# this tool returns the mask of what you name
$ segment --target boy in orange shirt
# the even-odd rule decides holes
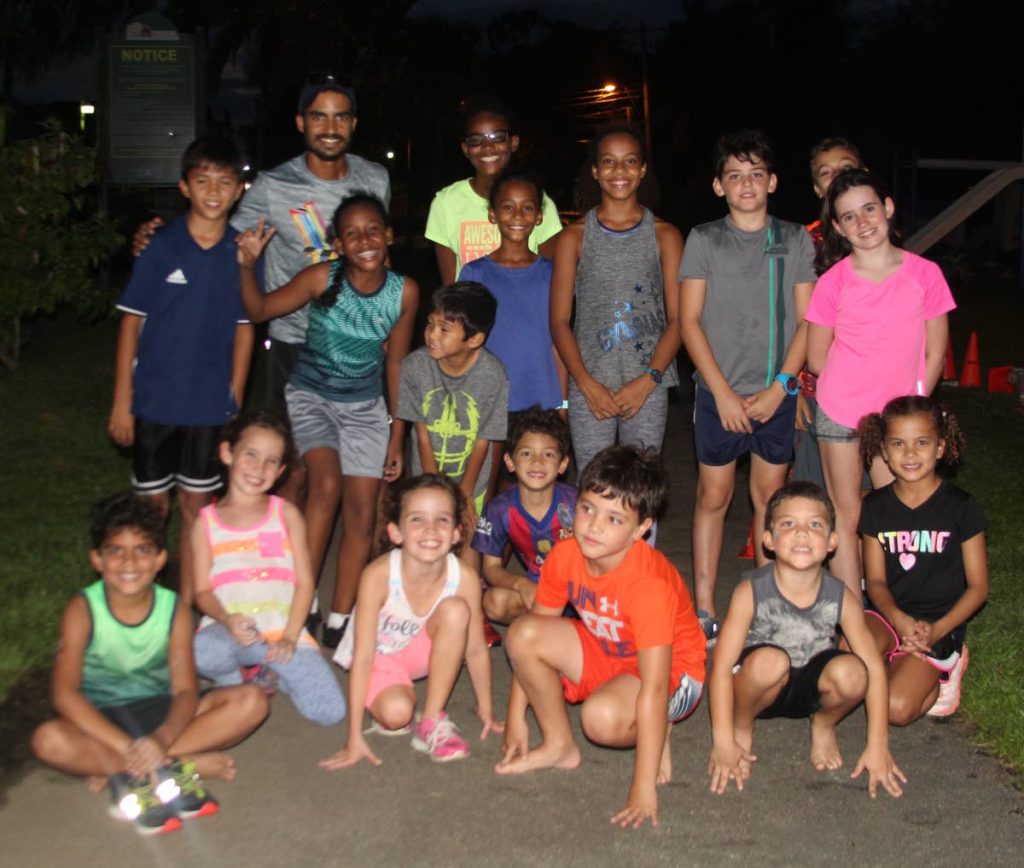
[[[663,554],[643,541],[665,498],[665,478],[656,454],[618,445],[596,455],[579,480],[573,539],[558,543],[546,559],[532,612],[517,619],[508,630],[506,646],[514,674],[507,718],[503,760],[495,767],[498,774],[514,774],[547,767],[570,769],[579,766],[582,757],[573,739],[565,702],[583,703],[581,721],[584,733],[593,742],[615,748],[637,747],[633,778],[626,805],[610,819],[621,827],[639,827],[647,817],[657,826],[657,784],[670,781],[669,727],[692,712],[701,698],[705,673],[705,642],[689,594],[678,572]],[[525,709],[531,705],[543,735],[542,744],[530,751]],[[559,617],[568,601],[579,612],[579,621]]]

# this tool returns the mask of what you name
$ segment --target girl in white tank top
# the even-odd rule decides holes
[[[341,769],[365,758],[378,765],[380,761],[364,739],[363,714],[368,711],[373,721],[369,730],[395,735],[413,732],[412,747],[441,762],[468,756],[469,746],[444,710],[462,666],[466,662],[483,728],[480,736],[504,730],[492,713],[490,658],[483,631],[480,579],[475,571],[460,561],[452,551],[460,541],[460,528],[465,499],[458,487],[445,477],[425,474],[397,485],[388,505],[387,539],[393,550],[373,561],[362,574],[353,622],[333,659],[349,670],[350,726],[347,746],[320,764],[327,769]],[[415,715],[416,695],[413,682],[425,677],[428,683],[422,713]]]

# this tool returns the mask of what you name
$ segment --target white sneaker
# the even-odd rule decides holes
[[[940,681],[938,698],[931,708],[925,714],[934,718],[944,718],[952,715],[958,709],[960,702],[962,679],[969,662],[969,652],[965,644],[956,663],[949,672],[946,681]]]

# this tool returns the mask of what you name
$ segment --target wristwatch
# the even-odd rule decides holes
[[[778,373],[774,378],[774,382],[780,383],[787,394],[794,397],[798,394],[800,386],[799,379],[793,375],[785,373]]]
[[[646,368],[646,373],[648,373],[655,384],[656,385],[661,385],[663,378],[663,372],[659,371],[656,369],[650,367]]]

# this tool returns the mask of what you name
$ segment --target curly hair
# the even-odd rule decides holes
[[[569,454],[571,444],[568,426],[556,410],[544,410],[538,405],[534,405],[520,413],[516,414],[509,428],[507,438],[504,445],[504,454],[512,456],[520,439],[527,433],[537,433],[550,437],[556,441],[559,451],[559,457],[563,458]]]
[[[946,443],[940,462],[951,468],[961,463],[965,455],[966,441],[959,421],[952,410],[940,404],[930,397],[914,395],[896,397],[889,401],[880,413],[869,414],[862,419],[858,428],[860,439],[862,460],[867,467],[876,456],[881,455],[888,430],[894,419],[917,415],[928,415],[936,433]]]
[[[141,496],[132,491],[128,490],[116,493],[101,500],[92,507],[90,519],[90,532],[93,549],[98,551],[110,537],[124,530],[133,530],[146,538],[161,551],[166,550],[166,518],[160,509],[151,498]]]

